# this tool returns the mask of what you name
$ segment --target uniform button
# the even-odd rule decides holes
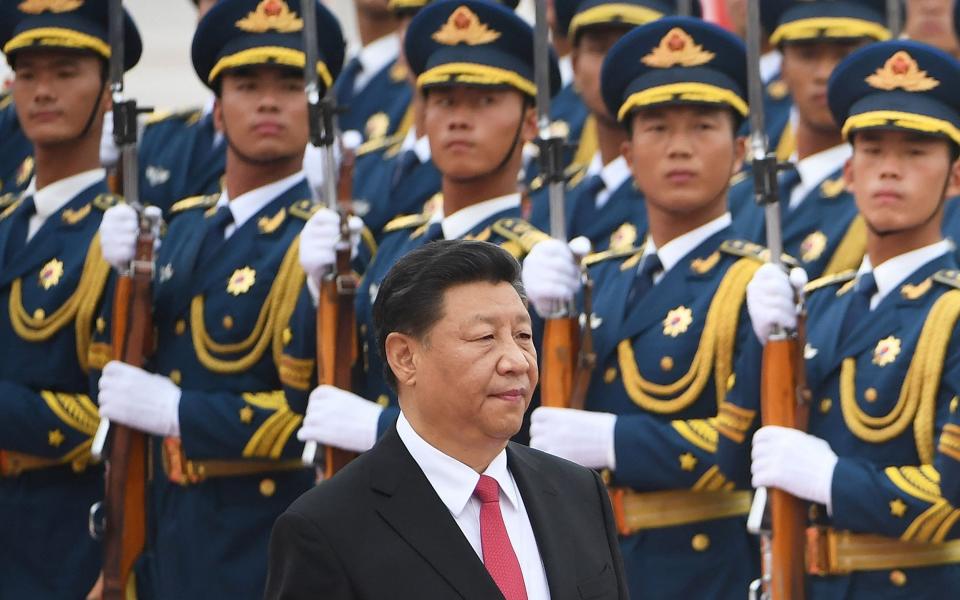
[[[265,478],[260,482],[259,486],[259,490],[262,496],[267,497],[272,497],[276,490],[276,485],[274,480],[269,478]]]
[[[660,366],[663,371],[668,371],[672,370],[674,366],[674,362],[671,356],[663,356],[660,361]]]
[[[617,369],[613,367],[609,367],[604,373],[603,379],[605,383],[609,384],[613,382],[617,377]]]
[[[99,333],[104,333],[106,324],[104,317],[98,317],[96,320],[96,331]]]
[[[360,333],[363,337],[367,334],[368,329],[366,324],[361,324],[360,327]]]
[[[389,397],[386,395],[381,395],[376,400],[377,404],[386,409],[389,405]]]
[[[727,390],[728,391],[732,390],[735,385],[736,381],[736,377],[734,373],[731,373],[728,377],[726,382],[726,386]]]
[[[234,323],[233,317],[229,315],[225,315],[222,320],[223,327],[228,330],[233,328]]]
[[[170,372],[169,377],[174,384],[180,385],[182,377],[181,376],[181,372],[175,369]]]
[[[820,402],[819,408],[821,413],[828,413],[832,406],[832,400],[828,398],[823,398]]]
[[[907,582],[907,576],[903,571],[898,569],[890,572],[890,581],[894,586],[899,587],[903,587]]]
[[[876,401],[878,396],[877,390],[872,387],[866,389],[864,393],[864,398],[867,402],[871,402],[871,403]]]
[[[801,395],[804,401],[810,402],[812,398],[812,394],[811,390],[805,388],[801,391]]]
[[[284,345],[288,345],[292,339],[293,335],[290,327],[286,327],[282,333],[282,340]]]
[[[41,320],[45,318],[45,311],[41,308],[39,308],[34,311],[33,315],[34,319],[39,320]]]
[[[177,335],[181,335],[185,332],[186,326],[185,320],[181,319],[176,321],[175,326],[175,332]]]
[[[694,550],[698,552],[704,552],[709,548],[710,544],[710,539],[708,535],[703,533],[694,535],[691,541],[691,545]]]

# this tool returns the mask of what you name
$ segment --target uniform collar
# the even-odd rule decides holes
[[[814,186],[825,179],[843,165],[852,156],[852,147],[846,142],[806,157],[796,162],[796,167],[800,176],[802,184],[806,187]]]
[[[652,237],[648,236],[645,245],[644,254],[656,253],[662,264],[664,274],[676,265],[686,256],[711,236],[732,224],[731,214],[728,212],[715,219],[668,242],[658,249],[654,243]]]
[[[106,171],[101,168],[97,168],[64,178],[49,184],[40,190],[36,190],[36,179],[32,178],[21,197],[33,196],[37,216],[46,219],[55,213],[68,203],[80,193],[94,184],[106,178]]]
[[[857,278],[864,274],[872,271],[877,287],[877,291],[871,299],[871,308],[875,307],[891,292],[912,274],[929,262],[951,251],[951,244],[946,240],[941,240],[933,244],[910,251],[890,259],[873,268],[869,256],[865,256],[857,273]]]
[[[367,80],[385,67],[398,56],[400,47],[398,34],[390,33],[362,47],[356,56],[362,67],[362,72],[356,79]]]
[[[466,235],[480,224],[494,215],[513,208],[519,208],[521,204],[520,193],[512,193],[504,196],[488,200],[463,208],[448,216],[443,216],[442,211],[438,211],[445,240],[459,239]]]
[[[460,515],[466,507],[481,476],[472,468],[435,448],[420,436],[401,412],[396,425],[399,437],[444,504],[454,517]],[[514,508],[518,507],[517,491],[507,468],[507,458],[505,448],[494,459],[483,473],[497,480],[500,487],[501,499],[506,498]]]
[[[233,216],[233,227],[238,228],[272,201],[304,179],[304,171],[299,171],[291,175],[279,180],[252,190],[241,195],[234,199],[230,199],[225,188],[221,193],[216,206],[228,206]]]

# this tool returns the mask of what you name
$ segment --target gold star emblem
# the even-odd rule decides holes
[[[939,81],[927,75],[926,71],[921,70],[915,59],[905,51],[901,50],[897,52],[886,61],[884,65],[873,74],[867,77],[865,81],[872,87],[887,91],[891,91],[899,88],[909,92],[920,92],[932,90],[940,85]]]
[[[901,341],[892,335],[879,341],[873,353],[873,363],[878,366],[883,367],[893,362],[897,357],[901,350]]]
[[[253,409],[249,406],[246,405],[240,409],[239,413],[240,419],[242,423],[247,424],[251,423],[254,415]]]
[[[451,46],[463,43],[472,46],[487,44],[495,41],[501,37],[501,33],[491,29],[485,24],[481,23],[478,16],[466,6],[460,5],[449,17],[442,27],[432,35],[432,39],[438,43]]]
[[[692,453],[686,452],[688,453],[681,454],[679,458],[681,469],[685,471],[693,471],[696,466],[698,460]]]
[[[248,291],[254,285],[256,278],[255,270],[249,267],[244,267],[234,271],[229,280],[227,286],[227,292],[234,296],[238,296]]]
[[[55,258],[44,265],[39,274],[39,281],[41,286],[46,290],[58,284],[64,272],[63,262]]]
[[[279,33],[289,33],[301,31],[303,27],[303,21],[292,11],[284,0],[263,0],[245,18],[238,20],[235,24],[238,29],[253,33],[264,33],[270,30],[274,30]]]
[[[666,317],[663,321],[663,334],[672,337],[676,337],[685,332],[686,332],[692,322],[692,311],[688,308],[684,306],[680,306],[669,311]]]
[[[898,517],[903,517],[906,513],[908,507],[901,499],[897,498],[889,503],[890,511],[893,516]]]
[[[668,68],[677,66],[690,67],[706,64],[713,60],[715,54],[704,49],[702,45],[697,44],[689,34],[679,27],[675,27],[664,36],[657,47],[641,59],[642,64],[655,68]]]
[[[48,432],[48,441],[49,445],[55,447],[59,447],[65,440],[65,436],[59,429],[55,429]]]
[[[804,262],[810,262],[816,260],[821,256],[827,245],[827,238],[825,234],[819,231],[814,231],[803,240],[800,247],[801,260]]]

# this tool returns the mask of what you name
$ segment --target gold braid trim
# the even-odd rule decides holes
[[[204,300],[202,295],[195,296],[191,303],[191,326],[194,349],[201,364],[210,371],[223,374],[233,374],[246,371],[259,361],[272,341],[273,360],[276,365],[280,365],[283,346],[283,331],[295,309],[299,293],[305,280],[305,275],[298,262],[299,242],[298,236],[286,252],[250,335],[243,341],[230,344],[220,344],[213,340],[207,332],[204,319]],[[234,354],[245,353],[240,357],[232,360],[219,358],[213,355]]]
[[[22,279],[18,278],[12,282],[9,300],[9,309],[11,325],[18,336],[23,340],[34,343],[45,342],[73,320],[76,331],[76,350],[79,364],[84,371],[88,371],[88,351],[92,335],[92,325],[95,312],[110,272],[110,266],[102,258],[98,232],[93,238],[89,246],[77,287],[67,300],[49,317],[35,318],[25,310],[22,300]]]
[[[957,519],[952,514],[958,512],[947,501],[941,498],[936,501],[933,505],[913,521],[901,536],[902,541],[922,542],[943,541],[934,538],[942,532],[945,536],[946,532],[942,526],[949,520],[954,523]]]
[[[941,434],[938,446],[938,452],[953,459],[954,460],[960,462],[960,426],[953,424],[946,424]]]
[[[733,482],[728,481],[724,475],[720,471],[718,466],[714,465],[708,469],[692,487],[692,491],[699,492],[724,491],[732,491],[734,487]]]
[[[751,259],[741,259],[736,262],[725,275],[710,304],[697,352],[687,373],[671,384],[655,384],[643,378],[639,371],[630,338],[618,343],[618,359],[624,387],[631,399],[644,410],[659,414],[670,414],[682,411],[698,400],[712,373],[714,377],[718,408],[724,399],[727,391],[726,383],[732,371],[733,354],[740,311],[745,295],[746,286],[761,263]]]
[[[99,415],[97,409],[87,395],[62,393],[44,390],[40,394],[47,406],[65,425],[86,435],[92,436],[97,430],[99,423]]]
[[[866,243],[867,231],[865,221],[861,215],[857,215],[851,223],[828,263],[822,277],[838,274],[850,270],[855,270],[860,266],[866,251]]]
[[[724,400],[719,408],[716,426],[718,433],[731,440],[739,444],[744,442],[746,432],[751,428],[756,415],[756,411],[743,408]]]
[[[885,468],[884,473],[897,488],[910,496],[931,504],[935,503],[941,499],[941,494],[939,484],[939,477],[934,470],[935,479],[929,476],[929,472],[925,472],[918,467],[894,467]]]
[[[672,421],[671,425],[683,439],[700,449],[711,454],[716,453],[718,441],[718,434],[715,426],[716,418],[709,419],[679,420]]]
[[[902,386],[897,404],[887,415],[875,417],[866,414],[857,403],[855,386],[856,358],[847,358],[842,362],[840,387],[841,407],[845,423],[852,433],[862,440],[872,443],[884,443],[902,434],[913,421],[915,439],[920,460],[924,464],[932,464],[934,455],[934,442],[933,438],[936,401],[947,346],[960,313],[960,290],[952,290],[939,297],[927,317]]]
[[[302,416],[290,410],[283,391],[275,391],[253,394],[242,394],[245,401],[259,408],[274,411],[253,434],[248,441],[242,453],[243,458],[267,458],[278,459],[290,437],[299,426],[302,421]]]

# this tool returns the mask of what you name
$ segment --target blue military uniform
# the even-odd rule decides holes
[[[345,107],[345,111],[338,116],[338,123],[341,131],[354,130],[361,132],[365,140],[378,140],[397,133],[403,133],[410,123],[407,115],[412,93],[407,77],[407,67],[396,57],[391,60],[368,80],[362,89],[354,91],[353,85],[362,67],[358,57],[353,57],[344,68],[343,77],[336,82],[335,89],[338,105]]]
[[[0,295],[4,309],[0,318],[0,553],[0,598],[82,598],[91,588],[101,568],[101,547],[87,534],[88,509],[103,496],[103,471],[90,464],[90,440],[99,423],[98,409],[91,395],[89,351],[92,337],[101,324],[95,319],[110,269],[102,259],[96,235],[103,212],[119,200],[108,193],[104,172],[98,169],[71,175],[36,191],[32,185],[22,195],[5,197],[0,215]],[[0,5],[0,47],[11,62],[35,46],[83,52],[107,61],[107,1],[90,1],[49,14],[30,3],[5,2]],[[125,26],[126,70],[137,64],[141,51],[139,33],[127,14]],[[16,118],[10,106],[5,114]],[[38,229],[37,217],[45,217]]]
[[[954,439],[950,424],[960,390],[955,358],[960,352],[957,321],[960,310],[956,259],[945,241],[900,255],[874,268],[866,258],[859,269],[816,280],[807,285],[806,380],[811,403],[809,433],[826,440],[839,458],[832,476],[831,508],[811,505],[807,555],[822,557],[808,566],[808,598],[914,598],[938,596],[960,583],[959,512],[949,502],[956,499],[954,481],[946,482],[941,495],[939,467],[950,476]],[[836,68],[829,85],[830,108],[846,136],[871,128],[894,129],[942,138],[960,146],[960,114],[953,88],[960,79],[960,63],[948,55],[923,44],[899,41],[875,44],[851,54]],[[745,479],[749,437],[757,422],[757,396],[734,387],[719,418],[721,461],[727,472]],[[878,285],[882,274],[887,285],[883,296]]]
[[[22,132],[12,99],[12,94],[0,95],[0,197],[10,194],[14,195],[25,188],[33,174],[33,167],[32,146]]]
[[[717,468],[715,419],[720,402],[732,380],[758,390],[759,345],[753,337],[744,302],[746,284],[762,262],[763,248],[738,239],[728,214],[691,231],[658,249],[651,240],[624,250],[611,249],[586,259],[594,286],[593,312],[588,318],[598,361],[586,395],[586,409],[617,414],[614,436],[616,463],[609,480],[631,595],[648,598],[735,598],[743,596],[759,565],[754,542],[746,532],[744,518],[750,507],[749,493],[732,491],[733,483]],[[624,122],[644,108],[693,102],[729,108],[741,119],[746,113],[745,49],[739,39],[717,27],[692,18],[667,17],[629,32],[609,51],[602,70],[602,93],[610,112]],[[701,92],[687,100],[682,93],[694,83]]]

